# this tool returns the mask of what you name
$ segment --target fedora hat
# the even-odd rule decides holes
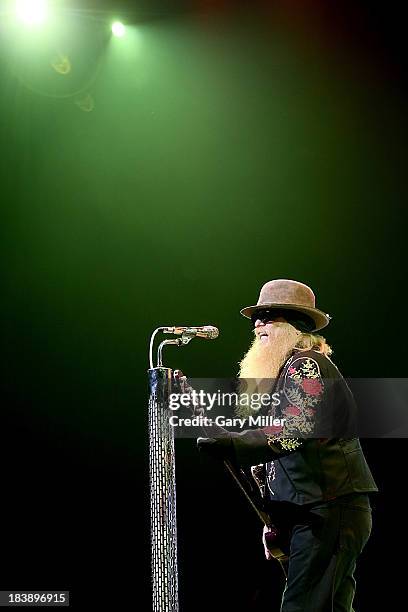
[[[245,318],[251,318],[254,313],[267,309],[273,309],[293,312],[294,315],[298,314],[303,318],[306,316],[310,321],[314,328],[309,331],[317,331],[327,326],[331,318],[328,314],[320,310],[315,307],[315,296],[311,288],[301,282],[285,279],[269,280],[261,289],[258,301],[256,305],[243,308],[240,312]]]

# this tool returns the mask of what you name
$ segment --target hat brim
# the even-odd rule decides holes
[[[304,314],[311,318],[315,324],[315,328],[311,331],[313,332],[321,330],[329,324],[331,316],[316,308],[299,306],[291,304],[275,303],[266,303],[264,304],[256,305],[243,308],[240,312],[244,317],[249,318],[257,311],[268,309],[281,309],[290,310]]]

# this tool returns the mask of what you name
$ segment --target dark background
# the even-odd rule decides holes
[[[405,20],[397,3],[300,1],[242,2],[83,2],[75,7],[73,2],[56,3],[57,21],[45,34],[20,30],[10,22],[3,2],[0,22],[0,94],[1,198],[0,243],[2,352],[1,493],[1,589],[69,589],[74,609],[150,609],[147,398],[148,340],[153,329],[162,324],[216,324],[222,332],[217,342],[195,341],[183,349],[168,348],[165,363],[192,376],[232,376],[252,337],[249,323],[240,317],[239,308],[256,302],[261,284],[273,278],[294,278],[313,286],[319,307],[334,316],[325,336],[334,348],[334,359],[345,376],[404,377],[406,360],[405,256],[406,154]],[[226,474],[197,455],[193,441],[176,441],[181,605],[184,612],[202,609],[276,610],[281,582],[278,570],[263,560],[259,523]],[[407,448],[405,440],[362,440],[381,493],[374,500],[374,531],[359,566],[356,610],[365,611],[400,599],[404,594],[395,554],[405,549],[403,491]],[[109,23],[121,16],[129,26],[123,39],[109,38]],[[55,68],[56,59],[70,68],[64,75]]]

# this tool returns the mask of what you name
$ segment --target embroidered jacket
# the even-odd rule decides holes
[[[278,379],[276,388],[282,400],[273,415],[285,419],[283,427],[268,427],[230,434],[238,462],[244,467],[260,463],[256,471],[258,478],[262,480],[262,469],[267,480],[260,483],[266,497],[273,500],[304,504],[329,500],[346,494],[378,491],[356,434],[357,408],[349,388],[334,363],[321,353],[312,350],[296,352],[285,364]]]

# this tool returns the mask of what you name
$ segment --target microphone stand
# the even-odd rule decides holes
[[[174,381],[173,370],[163,365],[163,350],[166,345],[186,346],[196,335],[185,332],[181,337],[160,342],[157,352],[157,365],[153,368],[153,344],[157,333],[169,328],[160,327],[153,332],[150,342],[148,379],[150,390],[148,413],[149,441],[150,512],[151,538],[151,562],[153,601],[153,612],[179,612],[178,591],[177,538],[174,431],[170,424],[168,402]]]
[[[153,368],[153,345],[156,334],[169,328],[159,327],[153,333],[150,340],[148,379],[150,391],[148,411],[149,444],[150,509],[151,543],[152,601],[152,612],[179,612],[178,583],[176,499],[174,430],[170,424],[169,399],[174,383],[180,384],[179,376],[170,368],[163,366],[163,348],[168,345],[185,346],[195,337],[194,333],[185,332],[178,338],[161,341],[157,351],[157,365]],[[225,466],[263,523],[269,528],[270,542],[269,549],[273,557],[277,559],[286,577],[285,569],[283,563],[288,558],[277,545],[277,530],[271,523],[269,515],[260,509],[254,495],[249,493],[243,482],[243,478],[229,461],[224,461]]]

